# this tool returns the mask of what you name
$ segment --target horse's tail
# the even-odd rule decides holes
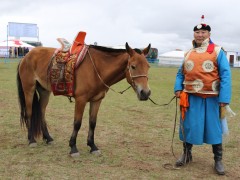
[[[20,108],[20,120],[21,126],[26,126],[28,130],[28,134],[29,133],[35,137],[41,136],[43,124],[45,123],[44,117],[43,119],[42,117],[42,112],[40,106],[39,97],[37,91],[38,90],[35,90],[32,103],[32,113],[30,121],[27,114],[27,107],[26,105],[24,91],[22,86],[22,82],[20,77],[19,70],[20,62],[17,69],[17,84],[18,96]]]

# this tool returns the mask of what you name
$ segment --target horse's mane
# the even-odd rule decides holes
[[[126,49],[117,49],[103,46],[91,45],[88,47],[93,48],[101,51],[108,52],[126,52]]]
[[[142,54],[142,50],[138,49],[139,48],[134,48],[135,52],[139,53],[137,54]]]
[[[88,47],[93,48],[101,51],[108,52],[126,52],[126,49],[119,49],[107,47],[103,46],[91,45]],[[140,54],[143,52],[139,49],[135,48],[134,50],[139,54]]]

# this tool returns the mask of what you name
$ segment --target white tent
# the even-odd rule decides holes
[[[0,45],[1,49],[3,47],[7,48],[5,47],[24,47],[33,48],[35,47],[31,45],[24,42],[20,40],[10,40],[1,42],[0,41]]]
[[[11,47],[13,50],[15,47],[19,48],[17,47],[28,48],[30,50],[34,48],[35,47],[31,45],[24,42],[20,40],[10,40],[6,41],[0,42],[0,57],[9,57],[9,48]]]
[[[178,66],[181,65],[184,59],[184,53],[186,52],[179,50],[174,50],[176,51],[172,51],[164,53],[160,55],[159,56],[159,65],[174,65]]]

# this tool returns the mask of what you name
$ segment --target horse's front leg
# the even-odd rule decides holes
[[[69,142],[69,146],[71,147],[70,155],[73,157],[75,156],[79,156],[79,153],[76,145],[76,141],[78,133],[79,129],[80,130],[82,122],[82,118],[84,110],[86,104],[87,103],[80,100],[75,100],[75,114],[74,118],[73,131]]]
[[[99,100],[99,101],[90,102],[89,117],[89,130],[88,134],[87,145],[91,147],[90,153],[96,154],[100,154],[100,151],[95,144],[94,139],[94,133],[96,125],[97,120],[97,116],[100,105],[102,101],[103,100]]]

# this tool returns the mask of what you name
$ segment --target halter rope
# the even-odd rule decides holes
[[[173,145],[173,141],[175,133],[176,126],[177,112],[177,100],[176,96],[172,96],[174,97],[167,103],[163,104],[158,104],[155,102],[149,97],[149,100],[154,104],[160,106],[166,106],[170,104],[173,100],[174,99],[176,98],[176,109],[175,116],[174,129],[173,133],[172,138],[171,148],[173,156],[176,158],[175,153],[174,155]],[[123,92],[124,92],[130,88],[131,87],[130,85],[127,89],[123,90],[125,91],[117,92],[105,83],[99,74],[95,65],[93,61],[90,53],[88,49],[88,53],[91,61],[93,65],[95,71],[98,77],[103,84],[104,86],[113,91],[117,93],[123,94]],[[131,80],[132,85],[136,91],[135,87],[136,87],[134,80],[134,78],[145,77],[148,79],[148,75],[136,75],[132,76],[130,69],[130,66],[127,67],[128,69]],[[162,166],[166,169],[171,169],[175,170],[180,169],[173,166],[169,163],[167,163]],[[130,59],[130,56],[129,57]]]
[[[91,55],[89,51],[89,49],[87,50],[91,61],[93,65],[95,71],[98,77],[103,84],[104,86],[113,91],[117,93],[120,93],[118,92],[117,92],[105,83],[99,74],[95,64],[94,63],[92,59]]]
[[[88,48],[88,53],[91,61],[93,65],[95,71],[98,77],[105,87],[106,87],[116,93],[122,94],[127,90],[130,88],[132,87],[130,86],[124,90],[119,92],[117,92],[105,83],[101,77],[96,67],[95,63],[94,63],[91,55],[89,51],[89,50]],[[134,88],[134,90],[136,90],[136,86],[134,80],[134,78],[143,77],[149,78],[148,77],[147,75],[136,75],[132,76],[131,73],[129,66],[128,65],[129,74],[131,79],[131,83]],[[130,57],[129,55],[129,57],[128,60]]]

